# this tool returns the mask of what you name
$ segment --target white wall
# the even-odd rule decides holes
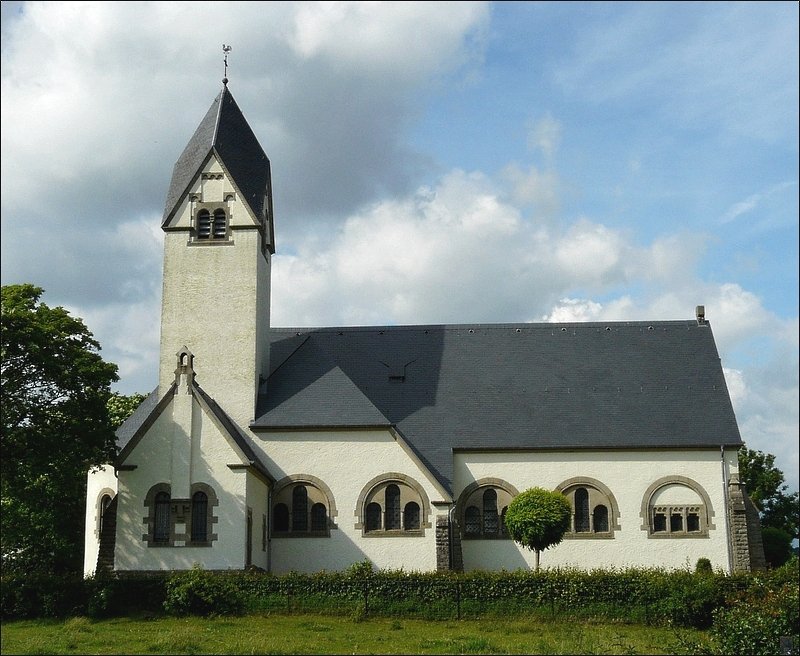
[[[144,570],[187,569],[197,562],[207,569],[241,569],[244,565],[247,480],[249,474],[243,469],[232,470],[227,464],[241,464],[241,459],[214,421],[195,400],[192,411],[191,448],[189,483],[206,483],[214,489],[220,505],[208,509],[218,518],[211,531],[219,536],[210,547],[149,547],[143,537],[147,528],[144,519],[147,515],[144,500],[149,489],[158,482],[172,483],[174,459],[172,439],[175,429],[172,413],[175,403],[168,406],[126,459],[125,465],[136,465],[136,470],[119,472],[119,497],[115,567],[119,570]]]
[[[354,563],[369,559],[377,568],[427,571],[436,570],[435,530],[435,511],[431,502],[442,500],[441,493],[421,468],[388,430],[364,431],[292,432],[281,433],[273,432],[256,434],[255,441],[271,474],[278,480],[285,476],[304,474],[319,478],[330,488],[338,514],[333,519],[337,528],[330,530],[330,537],[312,538],[273,537],[271,541],[272,571],[279,574],[291,571],[308,572],[345,569]],[[364,536],[361,529],[356,529],[358,499],[365,485],[375,477],[390,472],[402,473],[417,481],[428,496],[427,521],[431,523],[422,537],[405,537]]]
[[[598,480],[611,490],[619,506],[619,528],[612,539],[581,539],[565,540],[541,554],[540,567],[575,567],[586,569],[605,567],[640,567],[693,568],[700,557],[710,558],[713,567],[730,571],[727,535],[726,491],[723,481],[723,467],[719,450],[612,451],[479,453],[455,453],[454,491],[457,496],[469,484],[482,478],[493,477],[505,480],[521,492],[531,487],[540,487],[552,490],[571,477],[589,477]],[[715,527],[706,538],[649,539],[647,531],[642,529],[641,504],[647,488],[657,480],[668,475],[677,475],[691,479],[704,488],[710,499],[713,512],[711,521]],[[462,544],[465,569],[512,569],[534,567],[535,555],[510,541],[486,540],[464,540]],[[729,449],[724,456],[728,474],[738,471],[736,452]]]
[[[99,549],[99,536],[100,502],[104,494],[108,494],[113,497],[117,492],[117,482],[112,465],[104,465],[99,470],[89,472],[87,476],[87,488],[85,520],[84,559],[84,576],[92,576],[96,568]]]

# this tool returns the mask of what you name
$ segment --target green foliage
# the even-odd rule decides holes
[[[739,473],[748,495],[760,512],[762,527],[776,528],[785,531],[794,539],[800,538],[800,495],[797,491],[789,494],[783,472],[774,466],[775,456],[743,447],[738,452]]]
[[[115,452],[114,436],[106,405],[112,382],[117,380],[117,366],[103,361],[99,354],[100,347],[81,320],[73,317],[62,307],[51,308],[39,301],[43,290],[31,284],[2,286],[2,316],[0,404],[2,455],[0,478],[2,513],[2,571],[81,571],[82,561],[86,474],[90,467],[111,461]]]
[[[538,570],[540,552],[561,542],[565,533],[570,528],[571,508],[568,500],[562,494],[536,487],[520,493],[512,500],[506,512],[505,521],[508,532],[512,539],[524,547],[536,551],[536,566]]]
[[[109,416],[113,429],[118,428],[138,407],[148,396],[140,393],[129,395],[123,395],[117,392],[113,392],[108,400],[107,405]]]
[[[695,568],[695,573],[712,573],[713,571],[711,562],[708,558],[702,557],[697,560]]]
[[[720,647],[720,654],[738,654],[769,655],[782,653],[780,649],[780,636],[793,637],[796,645],[800,631],[800,606],[798,602],[798,583],[786,583],[776,589],[764,586],[753,586],[733,599],[730,607],[722,607],[715,611],[712,632]]]
[[[166,585],[166,598],[163,606],[167,613],[178,616],[189,615],[209,616],[214,615],[232,615],[241,614],[245,608],[245,596],[232,578],[224,574],[217,574],[203,570],[199,565],[195,565],[190,571],[175,573],[168,578]]]
[[[788,562],[792,555],[792,536],[780,529],[771,527],[763,527],[762,532],[763,545],[766,561],[772,567],[779,567]]]

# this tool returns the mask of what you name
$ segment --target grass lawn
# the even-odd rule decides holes
[[[687,642],[707,644],[707,634],[701,631],[609,623],[545,621],[523,618],[446,621],[376,618],[363,619],[313,614],[292,615],[263,613],[240,617],[182,618],[161,617],[148,619],[124,618],[97,620],[80,617],[63,620],[22,620],[3,623],[1,652],[5,654],[675,654],[682,653]]]

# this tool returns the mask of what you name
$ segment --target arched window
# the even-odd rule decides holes
[[[287,505],[283,503],[279,503],[274,506],[273,529],[276,532],[289,532],[289,510]]]
[[[465,511],[465,520],[464,524],[465,534],[469,536],[481,536],[481,514],[479,508],[475,506],[469,506]]]
[[[381,516],[382,512],[381,507],[378,503],[373,502],[368,504],[366,510],[366,531],[379,531],[381,528]]]
[[[398,530],[401,528],[400,513],[400,489],[396,484],[391,484],[386,487],[385,494],[385,530]]]
[[[321,503],[316,503],[312,506],[311,513],[311,530],[314,532],[327,531],[327,511],[325,505]]]
[[[707,538],[710,530],[716,528],[711,521],[713,514],[710,498],[701,485],[691,479],[678,475],[663,477],[650,485],[643,498],[641,514],[643,522],[642,529],[647,531],[650,538]]]
[[[483,531],[485,535],[496,535],[499,529],[497,499],[497,493],[494,489],[490,488],[485,490],[483,497]]]
[[[613,538],[615,531],[620,529],[618,522],[619,512],[615,497],[610,490],[601,482],[595,479],[586,477],[576,477],[563,482],[555,490],[561,492],[569,501],[572,509],[571,528],[564,536],[565,539],[606,539]]]
[[[208,539],[208,497],[204,492],[198,491],[192,496],[191,519],[191,538],[192,542],[206,542]]]
[[[420,506],[415,502],[408,502],[404,509],[403,526],[405,530],[418,530],[420,527]]]
[[[466,487],[459,497],[456,506],[456,514],[463,538],[470,539],[484,538],[489,539],[508,538],[505,526],[505,515],[507,508],[514,496],[518,494],[517,489],[501,479],[487,478],[475,482]]]
[[[589,495],[587,489],[580,487],[574,491],[574,532],[588,532],[591,530],[590,526]]]
[[[294,487],[292,494],[292,532],[303,532],[308,531],[308,494],[305,485],[298,485]]]
[[[598,505],[594,508],[593,515],[593,521],[595,532],[609,532],[608,510],[605,505]]]
[[[104,494],[101,499],[100,503],[99,524],[98,529],[99,535],[102,535],[106,517],[106,513],[112,501],[112,497],[108,494]]]
[[[171,527],[170,514],[170,495],[166,492],[160,492],[155,496],[154,518],[153,541],[157,543],[168,543],[170,540]]]
[[[273,512],[272,529],[274,537],[328,537],[330,528],[337,528],[331,519],[336,515],[333,498],[328,487],[319,479],[311,475],[299,474],[285,477],[275,484],[273,495]]]
[[[222,209],[217,209],[214,211],[213,228],[213,239],[225,239],[227,236],[227,224],[225,211]]]
[[[210,214],[208,210],[204,209],[198,212],[197,219],[197,239],[202,240],[208,240],[211,236],[211,225],[212,223]]]
[[[413,478],[401,473],[388,473],[372,479],[362,490],[357,503],[359,521],[354,528],[362,530],[364,535],[376,535],[397,537],[406,536],[420,537],[424,535],[424,529],[430,527],[428,516],[429,501],[424,489]]]

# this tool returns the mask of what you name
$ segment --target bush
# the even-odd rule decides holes
[[[195,565],[190,571],[171,574],[166,582],[166,598],[163,608],[171,615],[198,615],[202,616],[219,615],[232,615],[241,614],[245,608],[245,597],[240,588],[233,580],[224,574],[217,574],[203,570],[199,565]]]
[[[798,592],[800,588],[796,582],[784,584],[776,590],[755,585],[732,601],[729,608],[721,608],[715,611],[712,634],[720,646],[720,652],[724,654],[736,654],[769,655],[781,653],[780,640],[781,636],[792,637],[796,646],[800,629],[800,605],[798,601]]]
[[[700,557],[697,561],[695,568],[695,573],[701,574],[712,573],[713,571],[710,559],[704,557]]]

